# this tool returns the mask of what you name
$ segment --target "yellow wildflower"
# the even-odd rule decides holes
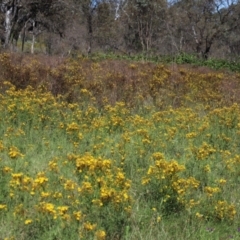
[[[32,223],[33,222],[32,219],[29,219],[25,220],[24,224],[25,222],[25,225],[28,225]]]
[[[7,210],[7,205],[3,204],[0,204],[0,210]]]
[[[81,211],[75,211],[74,210],[73,215],[77,221],[80,221],[82,216],[82,215]]]
[[[85,224],[83,225],[85,230],[91,231],[95,229],[96,228],[96,224],[92,224],[89,222],[85,222],[87,223],[83,223]]]
[[[95,234],[95,235],[97,239],[98,240],[105,240],[106,239],[106,235],[105,231],[101,230],[98,230]]]
[[[197,218],[202,219],[203,218],[203,214],[201,214],[198,212],[197,211],[196,216]]]

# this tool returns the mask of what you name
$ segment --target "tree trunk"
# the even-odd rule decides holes
[[[203,57],[206,61],[208,59],[211,47],[212,46],[212,42],[207,42],[209,43],[206,43],[205,51],[203,53]]]
[[[91,54],[92,48],[92,37],[93,33],[92,24],[92,14],[91,12],[88,16],[87,20],[88,28],[88,39],[89,37],[88,42],[88,54]]]
[[[11,16],[12,8],[10,8],[10,9],[6,11],[5,18],[5,41],[4,46],[7,47],[9,43],[11,33],[12,25]]]
[[[35,35],[33,32],[32,37],[31,50],[31,54],[34,54],[35,40]]]
[[[23,30],[22,41],[22,52],[24,52],[25,39],[26,35],[26,23]]]

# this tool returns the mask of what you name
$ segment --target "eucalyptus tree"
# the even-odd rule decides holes
[[[26,31],[31,32],[33,37],[33,43],[36,36],[38,34],[45,30],[63,35],[64,31],[66,15],[66,3],[62,0],[43,0],[39,1],[33,0],[2,0],[0,3],[1,9],[2,29],[3,29],[1,38],[4,46],[7,47],[14,42],[17,42],[21,32],[23,32],[22,39],[22,49],[24,46]]]
[[[239,20],[240,14],[240,2],[238,2],[231,13],[228,22],[226,23],[227,25],[227,29],[231,29],[231,31],[223,32],[220,39],[222,44],[223,45],[224,45],[227,52],[224,56],[229,57],[235,59],[239,59],[240,51],[240,18]]]
[[[86,43],[87,47],[87,52],[91,53],[94,47],[96,48],[107,49],[111,47],[119,36],[118,16],[119,12],[118,5],[119,0],[74,0],[75,6],[79,14],[81,23],[84,27],[85,31],[79,33],[79,37]]]
[[[86,41],[88,46],[87,48],[87,52],[90,53],[91,53],[93,40],[93,32],[94,26],[93,28],[94,22],[94,16],[96,12],[97,7],[100,2],[100,0],[74,0],[75,8],[76,6],[77,10],[80,14],[80,18],[82,19],[82,23],[85,25],[87,34],[87,38]]]
[[[191,47],[195,53],[205,59],[209,57],[210,52],[214,43],[216,43],[221,36],[226,33],[229,33],[234,30],[239,23],[239,17],[235,15],[235,19],[230,25],[229,23],[233,17],[233,13],[237,7],[237,0],[227,0],[229,1],[221,0],[182,0],[178,1],[175,1],[171,8],[171,27],[175,30],[175,34],[182,32],[181,38],[185,44],[185,49]],[[175,35],[178,38],[180,38],[180,36]]]
[[[13,30],[19,18],[19,11],[22,7],[21,2],[21,0],[10,1],[8,0],[2,0],[1,3],[1,12],[3,13],[1,17],[2,21],[1,22],[3,26],[2,26],[4,30],[2,33],[2,35],[4,31],[4,36],[1,36],[2,42],[3,42],[5,46],[9,44],[10,38],[14,36],[14,34]]]
[[[125,38],[129,46],[133,46],[136,50],[140,50],[144,52],[148,52],[154,47],[154,42],[160,38],[161,38],[161,33],[163,30],[164,21],[166,17],[167,1],[163,0],[128,0],[125,9],[125,13],[127,20],[127,27],[128,29],[126,33]]]

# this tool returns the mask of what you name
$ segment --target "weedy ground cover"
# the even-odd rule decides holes
[[[25,59],[17,61],[13,56],[2,54],[0,58],[1,71],[0,96],[0,172],[0,231],[2,239],[172,239],[240,239],[240,226],[239,222],[240,198],[238,189],[240,166],[240,111],[238,95],[239,87],[239,75],[184,67],[110,61],[92,62],[87,59],[66,60],[59,62],[52,62],[46,69],[43,61],[36,59],[30,63]]]

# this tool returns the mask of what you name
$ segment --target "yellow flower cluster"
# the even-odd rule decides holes
[[[215,193],[217,193],[221,192],[220,188],[216,187],[212,187],[206,186],[204,189],[204,190],[208,197],[212,197]]]
[[[209,78],[217,86],[224,76],[217,76],[213,74],[200,75],[181,70],[182,78],[177,82],[169,82],[172,73],[165,66],[159,65],[148,74],[136,66],[130,67],[132,71],[140,71],[144,79],[131,79],[128,87],[122,74],[109,73],[100,81],[98,77],[88,78],[82,67],[73,62],[68,62],[67,66],[51,71],[51,78],[55,77],[70,91],[66,94],[55,97],[41,88],[28,87],[24,89],[20,89],[6,82],[0,83],[1,93],[0,120],[3,134],[0,140],[0,166],[3,181],[0,190],[3,197],[0,203],[0,216],[7,221],[6,215],[13,216],[17,223],[21,222],[26,229],[36,225],[51,227],[59,223],[57,230],[71,227],[84,239],[105,239],[119,237],[135,214],[131,215],[140,205],[153,210],[146,214],[154,214],[154,224],[163,222],[166,214],[176,213],[181,211],[189,217],[196,216],[196,219],[207,219],[207,215],[223,220],[233,220],[239,210],[239,205],[231,203],[240,197],[237,189],[240,167],[240,159],[238,141],[240,133],[240,111],[237,104],[225,107],[220,107],[219,95],[210,84]],[[100,65],[92,65],[92,71],[100,71]],[[134,102],[142,100],[143,104],[135,107]],[[174,94],[174,88],[179,88],[178,95]],[[124,91],[119,93],[121,85],[123,85]],[[196,77],[196,81],[191,80],[191,76]],[[139,84],[145,87],[141,91]],[[68,70],[71,74],[63,75]],[[200,103],[195,105],[196,98]],[[125,100],[131,98],[129,103]],[[57,89],[52,90],[56,94]]]
[[[216,149],[215,149],[211,146],[205,142],[203,142],[202,146],[201,146],[197,149],[195,149],[193,150],[196,155],[197,159],[202,160],[206,159],[208,157],[212,154],[216,152]]]
[[[25,155],[21,154],[21,153],[17,147],[12,146],[11,148],[10,146],[9,153],[10,158],[14,159],[18,157],[22,157]]]
[[[180,178],[178,174],[185,170],[185,166],[178,164],[177,161],[172,160],[170,161],[165,160],[163,154],[159,152],[152,154],[152,158],[156,161],[154,165],[149,167],[147,174],[142,180],[142,184],[153,194],[153,191],[157,193],[158,192],[161,199],[158,199],[159,202],[162,198],[163,202],[167,202],[171,199],[176,199],[179,205],[183,205],[187,208],[190,208],[200,203],[192,199],[188,203],[187,199],[192,195],[193,191],[198,189],[200,182],[193,177],[185,178]]]
[[[106,239],[107,233],[103,228],[106,223],[102,225],[102,219],[95,219],[93,215],[97,214],[101,215],[106,207],[111,209],[111,214],[118,219],[116,213],[126,214],[126,220],[131,212],[132,201],[129,192],[131,181],[127,179],[122,169],[117,167],[113,161],[100,158],[95,158],[88,153],[84,155],[69,154],[67,163],[73,164],[74,174],[69,178],[58,175],[64,172],[65,165],[66,160],[59,158],[55,158],[49,162],[47,171],[38,172],[35,177],[30,177],[21,172],[15,173],[8,167],[3,168],[4,173],[10,176],[9,184],[11,191],[9,196],[16,205],[14,209],[14,216],[23,220],[25,225],[30,225],[39,219],[51,219],[55,221],[60,220],[70,224],[75,221],[80,222],[83,227],[78,229],[81,236],[88,237],[93,233],[97,239]],[[24,195],[32,204],[29,205],[19,204],[19,195]],[[0,210],[8,211],[8,204],[0,204]],[[94,206],[94,212],[89,212],[88,208]],[[46,176],[51,173],[51,178]]]
[[[228,219],[233,220],[236,215],[236,209],[234,205],[232,204],[228,204],[228,202],[226,201],[218,201],[216,205],[215,206],[215,210],[217,217],[221,220]]]

